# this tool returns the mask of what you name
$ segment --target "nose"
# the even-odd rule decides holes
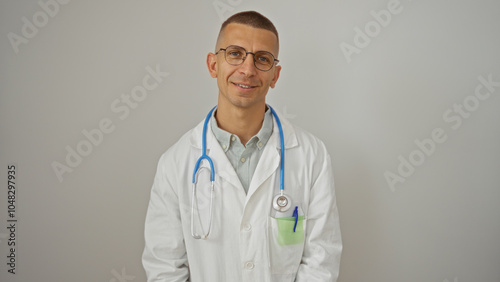
[[[247,53],[242,64],[240,66],[238,70],[241,73],[248,77],[252,76],[256,74],[257,70],[254,63],[254,58],[252,53]]]

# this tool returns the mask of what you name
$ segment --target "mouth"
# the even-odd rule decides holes
[[[236,83],[232,82],[232,84],[238,87],[245,89],[249,89],[256,88],[256,86],[254,86],[246,84],[240,83]]]

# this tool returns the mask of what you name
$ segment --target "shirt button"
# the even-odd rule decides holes
[[[254,267],[254,263],[252,262],[246,262],[245,264],[245,268],[249,270],[253,269]]]
[[[226,149],[227,147],[228,146],[224,144],[222,147],[224,148],[222,149]]]
[[[244,226],[244,230],[246,231],[250,231],[252,228],[251,224],[248,224],[248,223]]]
[[[231,138],[232,141],[235,141],[236,139],[235,135],[234,137],[233,135]]]
[[[242,163],[243,163],[247,160],[243,157],[240,159]]]
[[[262,142],[258,142],[258,146],[261,147],[262,147],[263,143],[262,145]]]

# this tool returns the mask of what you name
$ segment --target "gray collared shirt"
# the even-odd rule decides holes
[[[273,123],[271,111],[267,107],[262,126],[259,132],[249,140],[245,146],[241,142],[238,136],[230,133],[218,127],[215,117],[215,110],[210,121],[211,125],[212,131],[226,155],[235,170],[246,193],[248,192],[249,186],[259,160],[262,154],[263,150],[271,135],[273,130]]]

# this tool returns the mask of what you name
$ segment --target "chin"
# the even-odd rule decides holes
[[[239,108],[249,108],[259,104],[261,104],[265,105],[265,96],[262,98],[260,93],[252,92],[254,93],[242,93],[238,91],[229,91],[225,93],[227,94],[222,94],[222,95],[226,101],[227,102],[233,106]]]

